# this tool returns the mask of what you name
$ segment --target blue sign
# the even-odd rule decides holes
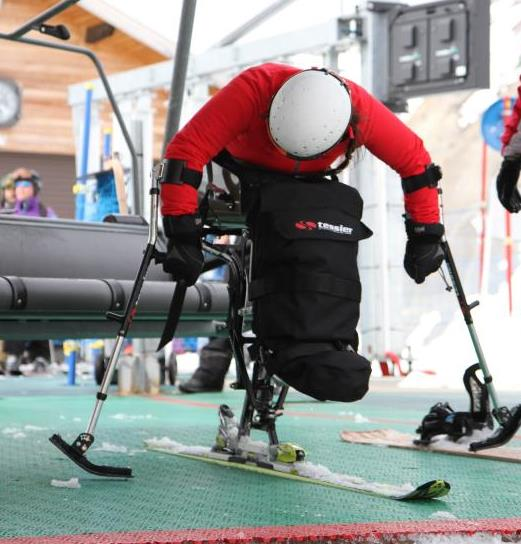
[[[495,102],[483,113],[481,121],[481,133],[487,145],[498,151],[501,151],[502,145],[501,139],[504,129],[505,116],[509,116],[510,112],[505,112],[504,103],[504,99],[500,99]],[[516,99],[512,96],[511,101],[511,105],[513,106]]]

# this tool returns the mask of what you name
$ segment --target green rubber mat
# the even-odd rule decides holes
[[[212,445],[217,423],[217,405],[225,402],[239,413],[243,392],[228,391],[220,394],[181,395],[171,388],[158,397],[112,397],[105,403],[89,458],[96,463],[133,467],[134,479],[123,481],[100,478],[83,472],[49,443],[48,436],[57,431],[69,442],[85,429],[95,399],[90,387],[77,387],[74,394],[55,395],[59,384],[41,381],[40,394],[0,396],[0,537],[56,535],[121,531],[150,531],[210,528],[316,525],[397,521],[475,520],[485,518],[514,518],[521,512],[521,467],[507,463],[341,443],[339,432],[346,428],[361,430],[385,426],[411,432],[435,401],[447,396],[439,393],[373,392],[356,404],[320,403],[295,394],[289,396],[284,417],[278,421],[279,439],[298,443],[306,448],[309,462],[325,465],[334,472],[356,475],[368,480],[395,483],[417,483],[443,477],[453,485],[452,494],[441,500],[412,504],[389,501],[339,490],[271,478],[146,451],[143,447],[143,439],[166,436],[186,445]],[[51,487],[51,479],[66,480],[79,477],[80,489]],[[1,380],[0,395],[14,387],[20,387],[21,382]],[[453,394],[449,401],[465,403],[465,397]]]

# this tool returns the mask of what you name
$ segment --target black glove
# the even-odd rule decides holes
[[[440,244],[444,232],[444,228],[442,224],[434,224],[416,223],[410,220],[406,220],[406,230],[408,237],[404,260],[404,267],[408,275],[418,284],[423,283],[427,276],[439,269],[444,259],[444,254]]]
[[[164,271],[171,274],[174,281],[185,280],[188,285],[193,285],[197,280],[202,271],[204,262],[204,258],[201,247],[201,234],[202,226],[200,217],[196,215],[182,215],[180,216],[163,216],[163,224],[165,233],[168,238],[167,250],[167,254],[163,264]]]
[[[517,188],[517,184],[521,169],[521,155],[509,156],[504,158],[496,181],[497,192],[499,200],[505,209],[512,213],[518,213],[521,209],[521,196]]]

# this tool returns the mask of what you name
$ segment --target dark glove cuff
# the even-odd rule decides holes
[[[435,164],[429,164],[423,173],[418,175],[402,178],[402,188],[405,194],[414,192],[424,187],[434,188],[438,186],[438,182],[442,177],[442,172],[440,167]]]
[[[185,243],[196,244],[200,243],[200,241],[202,230],[202,223],[201,219],[198,215],[195,214],[191,215],[187,215],[173,216],[169,215],[163,217],[163,225],[166,236],[178,242]]]
[[[425,241],[425,242],[429,241],[435,242],[440,240],[444,233],[444,225],[440,223],[417,223],[407,219],[405,222],[407,236],[411,240]]]
[[[521,168],[521,155],[513,155],[511,156],[505,156],[501,164],[499,176],[511,176],[515,183],[517,183],[517,179],[519,175]]]
[[[517,154],[513,155],[508,155],[504,156],[503,161],[504,162],[512,164],[520,165],[521,163],[521,156],[520,154]]]

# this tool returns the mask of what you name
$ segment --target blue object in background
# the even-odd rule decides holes
[[[183,346],[185,350],[185,351],[192,352],[197,352],[198,344],[198,338],[196,337],[187,337],[183,338]]]
[[[80,176],[76,185],[75,216],[76,220],[84,220],[85,206],[85,195],[83,186],[86,182],[86,178],[88,169],[90,138],[91,114],[93,88],[93,84],[87,84],[86,89],[85,110],[83,132],[81,161],[80,172]]]
[[[79,344],[72,340],[68,340],[63,343],[63,348],[65,360],[68,368],[67,379],[67,385],[75,385],[76,375],[76,364],[78,360],[79,348]]]
[[[504,105],[505,99],[500,99],[495,102],[483,113],[481,121],[481,134],[487,145],[500,152],[502,147],[501,137],[503,133],[505,117],[511,114],[505,111]],[[512,108],[516,99],[512,96],[511,101]]]
[[[103,137],[103,156],[104,160],[108,160],[111,156],[112,140],[112,134],[110,129],[106,129],[104,132]]]
[[[85,221],[102,221],[105,216],[114,213],[119,213],[119,207],[115,185],[114,174],[112,170],[106,170],[95,174],[89,177],[86,184],[86,193],[84,217]]]

